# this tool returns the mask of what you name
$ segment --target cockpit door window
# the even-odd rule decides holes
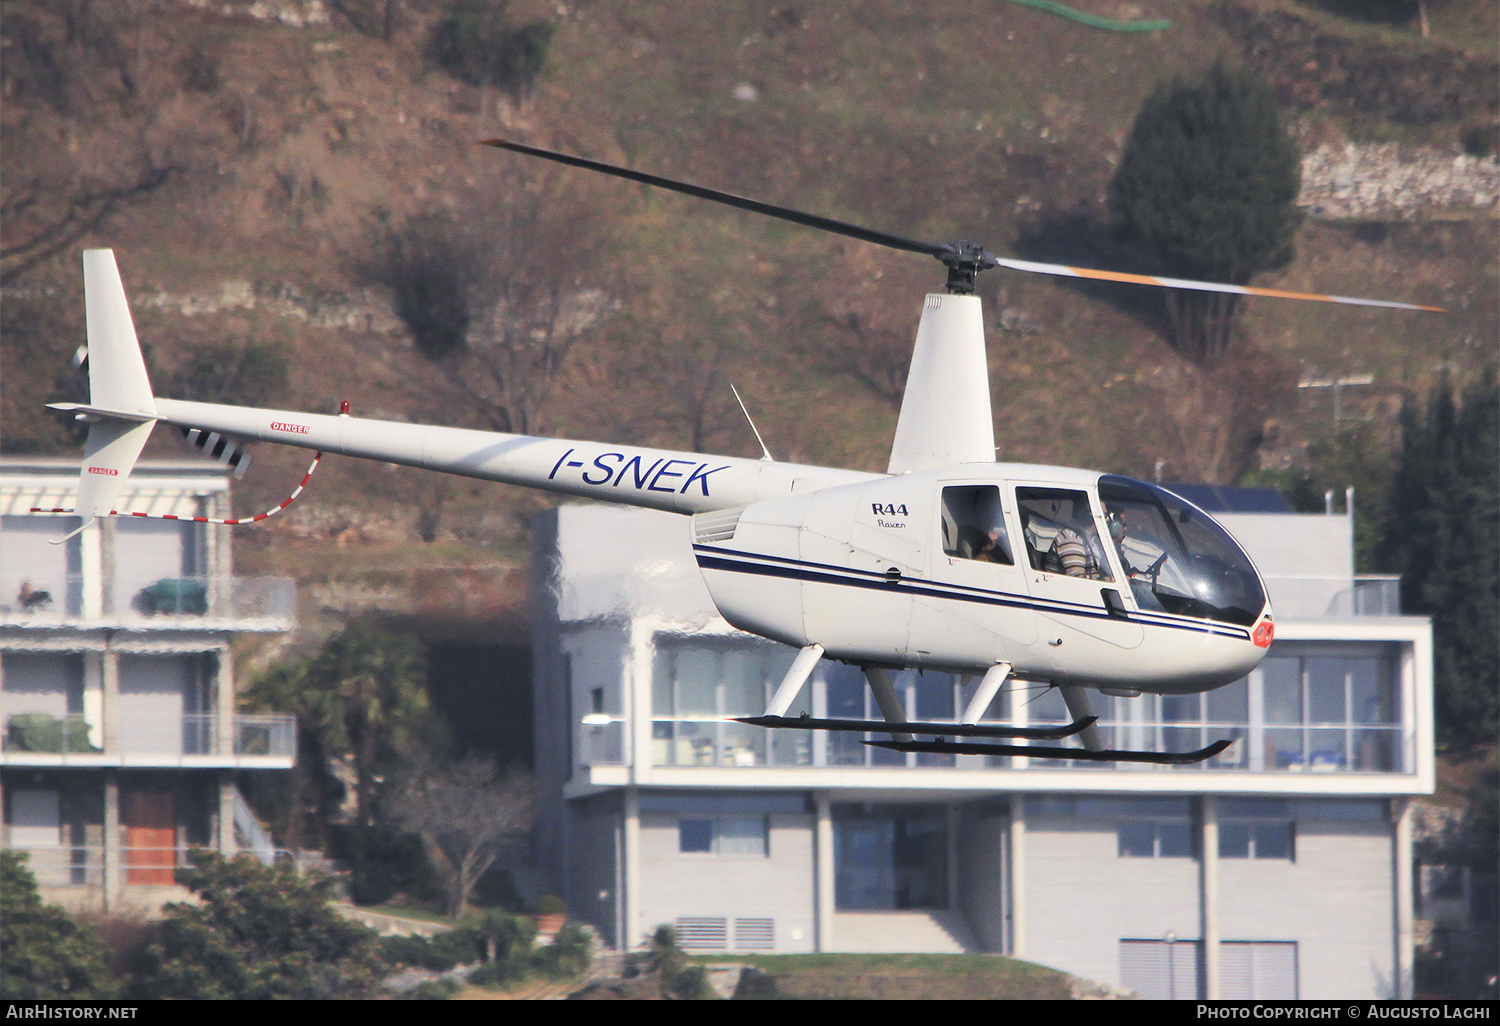
[[[1046,573],[1102,582],[1113,582],[1114,576],[1100,540],[1087,492],[1069,489],[1018,487],[1017,496],[1024,541],[1032,569]]]

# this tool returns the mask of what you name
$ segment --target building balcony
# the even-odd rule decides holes
[[[58,630],[109,628],[137,631],[180,630],[225,630],[241,632],[283,632],[293,627],[296,596],[295,582],[288,578],[209,576],[163,577],[140,586],[132,585],[106,589],[98,580],[82,575],[68,575],[55,581],[10,580],[7,574],[0,581],[0,627]]]
[[[141,766],[220,766],[290,768],[297,748],[295,716],[278,714],[234,715],[227,733],[221,733],[221,718],[214,714],[191,714],[179,716],[176,723],[153,723],[149,730],[135,729],[123,731],[113,751],[104,750],[101,726],[80,715],[58,717],[43,713],[26,712],[9,715],[0,749],[0,764],[14,766],[60,767]]]
[[[1320,577],[1282,577],[1270,576],[1265,579],[1271,603],[1278,620],[1362,617],[1388,617],[1401,615],[1400,598],[1400,577],[1396,575],[1359,575],[1351,578],[1346,576]]]
[[[27,855],[27,866],[41,887],[98,886],[104,885],[106,852],[102,844],[58,844],[54,845],[7,845],[6,849]],[[216,850],[208,846],[183,844],[170,846],[122,846],[118,852],[125,886],[170,886],[178,883],[178,872],[193,868],[192,857],[196,852]],[[284,849],[260,849],[240,848],[239,853],[250,852],[266,864],[293,860],[293,853]]]

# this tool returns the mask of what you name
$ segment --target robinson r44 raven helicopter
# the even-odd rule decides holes
[[[1274,635],[1265,585],[1244,550],[1211,517],[1174,493],[1147,482],[1080,469],[997,463],[977,273],[997,268],[1197,290],[1407,309],[1436,310],[1411,304],[1134,275],[996,257],[974,242],[926,243],[609,164],[502,140],[488,145],[706,199],[875,244],[935,257],[947,267],[946,292],[926,295],[886,474],[778,462],[374,420],[327,415],[156,398],[151,390],[112,250],[84,252],[90,403],[52,405],[90,424],[75,510],[35,510],[93,518],[124,514],[113,507],[156,421],[175,425],[195,444],[230,462],[251,439],[306,448],[683,514],[708,592],[729,624],[800,650],[763,715],[744,720],[763,727],[887,733],[891,740],[866,742],[894,750],[1176,764],[1204,761],[1225,750],[1228,740],[1183,753],[1104,750],[1087,690],[1119,696],[1200,692],[1231,683],[1259,664]],[[820,659],[842,660],[862,669],[884,719],[872,721],[785,716]],[[981,680],[958,722],[907,722],[890,673],[908,667],[946,671]],[[1058,687],[1074,722],[1058,728],[1026,728],[979,722],[1002,685],[1011,679]]]

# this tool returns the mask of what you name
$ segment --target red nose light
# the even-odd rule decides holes
[[[1269,620],[1265,620],[1256,627],[1252,636],[1252,640],[1256,646],[1264,648],[1268,647],[1272,642],[1274,634],[1274,630],[1273,623]]]

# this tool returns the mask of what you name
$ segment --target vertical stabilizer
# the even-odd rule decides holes
[[[82,517],[106,516],[112,509],[155,423],[156,407],[122,283],[112,250],[90,250],[83,252],[90,397],[89,429],[76,509]]]
[[[994,462],[995,447],[987,364],[980,300],[972,295],[928,294],[923,310],[887,472],[897,474],[968,462]]]

